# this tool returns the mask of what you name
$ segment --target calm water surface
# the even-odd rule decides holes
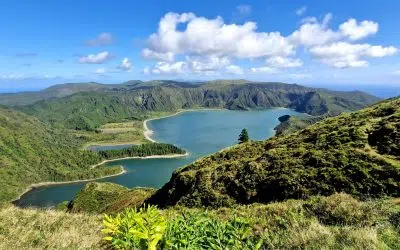
[[[259,111],[240,111],[214,110],[185,112],[178,115],[148,122],[149,128],[154,131],[152,138],[159,142],[170,143],[183,148],[190,153],[188,156],[180,158],[164,159],[139,159],[123,160],[107,163],[108,166],[121,165],[126,169],[127,173],[123,175],[106,178],[97,181],[108,182],[112,182],[123,185],[130,188],[139,186],[144,187],[152,187],[159,188],[169,180],[173,171],[177,168],[188,164],[203,156],[211,154],[231,145],[237,143],[237,138],[243,128],[247,128],[250,138],[254,140],[260,140],[268,138],[274,135],[274,127],[279,124],[278,117],[288,114],[293,115],[300,114],[292,110],[279,108]],[[18,205],[24,206],[51,207],[63,201],[71,200],[75,195],[86,183],[75,183],[60,185],[43,187],[35,189],[23,195],[19,201]]]

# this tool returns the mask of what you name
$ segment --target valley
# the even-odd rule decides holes
[[[83,214],[90,225],[99,225],[100,213],[125,216],[126,209],[141,208],[142,217],[152,210],[166,220],[168,227],[181,223],[193,223],[208,222],[201,227],[206,228],[213,224],[219,227],[236,227],[232,215],[238,216],[248,230],[261,233],[246,234],[240,244],[248,244],[244,249],[260,244],[266,247],[301,246],[301,239],[308,239],[308,245],[318,247],[326,243],[332,248],[347,246],[362,244],[367,247],[395,246],[399,239],[395,221],[400,210],[396,197],[400,196],[399,121],[399,99],[384,100],[359,92],[338,92],[277,83],[228,82],[224,81],[205,83],[197,86],[171,81],[160,81],[151,83],[131,82],[113,86],[93,84],[79,86],[58,96],[36,93],[21,94],[19,101],[1,109],[2,165],[3,207],[0,212],[6,211],[22,221],[32,215],[38,218],[51,217],[56,221],[70,221],[74,227],[75,217]],[[87,247],[102,248],[100,232],[95,230],[86,240]],[[316,230],[323,230],[330,235],[329,243],[305,236]],[[175,240],[175,231],[163,236],[159,244],[183,244]],[[16,229],[2,234],[12,238],[15,233],[37,238],[35,230],[30,229],[24,233]],[[237,144],[238,135],[244,127],[248,130],[251,141]],[[283,231],[271,220],[271,216],[289,221]],[[39,246],[60,248],[47,235]],[[362,237],[366,229],[374,232],[374,241]],[[39,212],[33,207],[57,210],[50,214]],[[256,212],[266,214],[260,223],[254,220]],[[27,188],[31,189],[14,202],[16,206],[8,204]],[[72,87],[75,83],[53,87],[58,90]],[[79,244],[77,235],[68,245]],[[300,227],[305,235],[295,236]],[[379,217],[371,217],[368,211],[373,211]],[[20,242],[21,248],[30,242]],[[352,209],[362,217],[351,214]],[[43,226],[51,229],[52,223]]]

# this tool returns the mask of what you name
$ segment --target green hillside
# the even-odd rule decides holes
[[[274,134],[279,135],[289,134],[298,131],[307,127],[313,124],[329,117],[329,115],[311,116],[295,116],[285,115],[281,117],[279,117],[280,124],[273,129],[277,132]]]
[[[168,183],[163,186],[148,202],[162,206],[184,205],[192,207],[205,206],[217,207],[258,202],[267,202],[292,198],[304,198],[314,195],[329,195],[336,192],[344,192],[360,197],[400,196],[400,98],[385,101],[365,109],[351,113],[345,113],[336,117],[326,119],[296,133],[277,137],[264,141],[244,143],[202,159],[175,172]]]
[[[77,150],[82,142],[75,138],[71,137],[56,129],[50,128],[36,118],[31,117],[19,112],[4,108],[0,108],[0,187],[2,191],[0,193],[0,201],[10,200],[15,198],[25,190],[30,184],[47,181],[64,181],[82,179],[94,178],[117,173],[121,171],[119,167],[106,168],[102,167],[90,168],[90,165],[97,163],[101,160],[100,156],[94,153],[87,151]]]
[[[207,108],[223,108],[235,110],[244,110],[277,107],[285,107],[294,109],[299,112],[303,112],[312,115],[320,115],[328,113],[338,114],[344,111],[358,110],[379,100],[378,98],[361,92],[339,92],[308,88],[293,84],[275,83],[251,83],[240,81],[231,82],[227,81],[217,81],[196,85],[192,85],[185,83],[169,81],[156,81],[145,83],[136,81],[114,86],[108,85],[100,91],[81,92],[61,98],[43,100],[31,105],[19,108],[24,112],[36,116],[43,121],[73,129],[84,130],[93,130],[108,122],[112,122],[136,119],[142,119],[149,111],[175,111],[181,109],[202,107]]]
[[[337,194],[327,197],[313,197],[307,200],[292,200],[267,204],[261,204],[241,205],[234,208],[223,208],[212,210],[206,210],[202,208],[172,208],[160,211],[162,218],[165,218],[167,227],[156,249],[215,249],[216,244],[222,249],[254,249],[256,243],[261,242],[261,249],[347,249],[351,250],[366,249],[376,250],[385,249],[397,249],[400,244],[400,205],[399,201],[387,200],[360,201],[345,194]],[[105,234],[101,232],[103,216],[85,213],[74,213],[50,210],[28,209],[22,209],[11,206],[0,207],[0,249],[113,249],[103,239]],[[121,213],[124,223],[130,223],[130,227],[121,229],[125,232],[134,227],[135,223],[132,218],[128,218]],[[120,243],[132,242],[134,238],[139,238],[131,233],[121,234],[127,236]],[[146,224],[147,228],[155,224]]]

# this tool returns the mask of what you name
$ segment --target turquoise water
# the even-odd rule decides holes
[[[292,110],[279,108],[259,111],[240,111],[214,110],[185,112],[175,116],[151,121],[147,123],[150,129],[154,131],[152,138],[159,142],[171,143],[183,148],[190,154],[182,158],[162,159],[137,159],[123,160],[106,163],[110,166],[115,165],[122,165],[128,173],[118,176],[106,178],[98,181],[104,181],[117,183],[130,188],[139,186],[144,187],[154,187],[159,188],[169,180],[173,171],[177,168],[188,164],[203,156],[211,154],[236,143],[237,143],[237,138],[243,128],[248,130],[250,138],[254,140],[260,140],[268,138],[274,135],[274,127],[279,124],[278,117],[288,114],[291,115],[300,114]],[[63,201],[71,200],[75,195],[86,183],[75,183],[37,188],[23,195],[17,204],[23,206],[51,207]]]

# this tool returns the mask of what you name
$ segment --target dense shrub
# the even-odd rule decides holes
[[[134,156],[142,157],[154,155],[159,155],[178,154],[182,154],[187,153],[182,149],[177,147],[171,144],[159,143],[150,143],[146,144],[143,144],[122,149],[109,150],[103,151],[99,151],[98,154],[102,157],[108,159],[127,157],[136,157]]]

